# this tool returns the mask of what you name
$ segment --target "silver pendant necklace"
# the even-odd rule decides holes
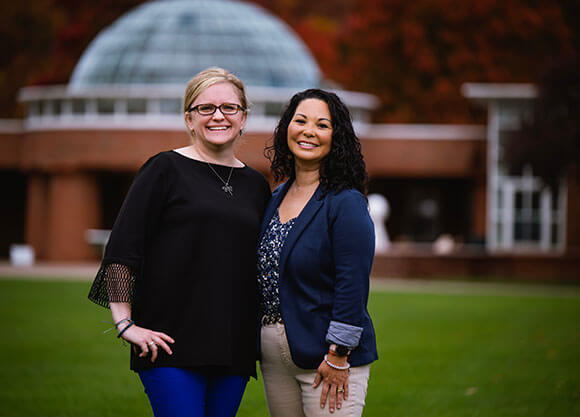
[[[223,179],[212,166],[209,162],[206,161],[209,167],[212,171],[220,180],[224,185],[221,188],[225,193],[231,195],[229,196],[233,196],[233,187],[229,184],[233,171],[234,167],[233,166],[231,167],[229,175],[227,181],[224,181]]]

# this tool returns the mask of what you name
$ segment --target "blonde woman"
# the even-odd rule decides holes
[[[110,308],[119,337],[132,344],[130,368],[139,374],[156,417],[235,416],[249,377],[255,376],[256,258],[255,250],[264,208],[270,196],[269,185],[262,175],[235,157],[234,144],[241,135],[246,121],[248,104],[243,83],[225,69],[211,68],[196,75],[187,85],[184,100],[184,119],[192,140],[189,146],[159,153],[148,160],[139,171],[127,195],[113,228],[103,261],[89,295],[92,301]]]

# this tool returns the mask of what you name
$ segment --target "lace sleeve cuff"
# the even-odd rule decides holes
[[[132,303],[134,294],[135,274],[134,269],[126,265],[115,263],[103,263],[98,271],[89,293],[88,298],[95,303],[109,309],[109,302],[125,302]]]

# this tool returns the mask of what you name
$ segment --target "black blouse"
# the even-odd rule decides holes
[[[148,358],[139,358],[131,348],[131,369],[136,370],[164,366],[206,369],[241,375],[255,376],[257,299],[256,276],[256,249],[262,215],[270,194],[268,183],[260,173],[247,166],[233,169],[230,182],[233,188],[233,197],[222,190],[223,184],[206,162],[197,161],[173,151],[165,151],[149,159],[139,171],[127,195],[113,228],[101,266],[89,295],[91,300],[106,307],[109,302],[131,302],[132,317],[137,325],[166,333],[174,339],[171,357],[159,348],[159,356],[153,365]],[[231,167],[212,164],[213,169],[224,179],[228,178]]]

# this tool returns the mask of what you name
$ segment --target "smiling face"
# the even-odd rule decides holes
[[[223,149],[225,147],[232,146],[234,141],[238,136],[243,128],[246,120],[246,115],[243,110],[239,110],[236,114],[230,115],[224,115],[218,108],[212,115],[204,116],[193,110],[185,113],[185,119],[188,127],[192,132],[197,145],[213,150]],[[189,108],[191,109],[201,104],[211,104],[218,106],[227,103],[241,105],[240,99],[234,86],[229,82],[221,82],[212,85],[205,89],[194,101]]]
[[[296,163],[306,165],[319,167],[322,160],[331,151],[333,129],[331,116],[328,106],[324,101],[318,99],[311,98],[303,100],[299,103],[287,130],[287,140],[289,149],[294,156]]]

